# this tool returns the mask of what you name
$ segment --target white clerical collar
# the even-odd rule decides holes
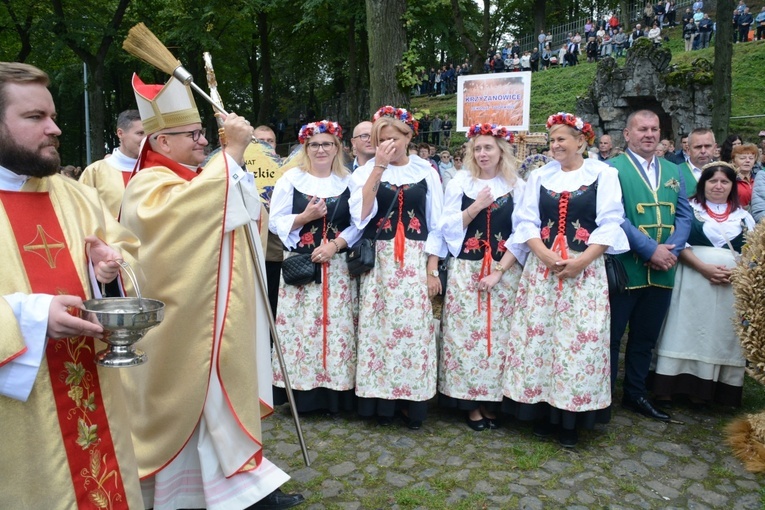
[[[115,148],[112,153],[109,163],[115,168],[123,172],[132,172],[135,166],[137,159],[131,158],[127,156],[118,149],[120,148]]]
[[[19,191],[30,177],[25,175],[19,175],[0,165],[0,190],[11,191]]]

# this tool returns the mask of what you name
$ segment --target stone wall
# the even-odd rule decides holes
[[[598,136],[605,134],[611,135],[615,147],[624,147],[623,130],[626,126],[627,115],[638,109],[649,109],[656,112],[661,120],[662,138],[674,139],[679,148],[679,138],[698,127],[712,127],[712,67],[710,62],[704,59],[697,59],[689,66],[670,66],[671,54],[669,49],[655,46],[646,38],[641,38],[628,50],[625,63],[621,68],[611,56],[600,60],[595,79],[587,96],[578,100],[576,111],[585,120],[591,123]]]

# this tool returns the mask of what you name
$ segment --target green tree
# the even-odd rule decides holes
[[[118,2],[106,2],[89,5],[80,4],[65,9],[61,0],[51,0],[53,11],[53,31],[88,67],[89,88],[87,92],[90,101],[90,115],[93,159],[100,159],[104,156],[106,123],[104,90],[107,73],[107,56],[113,45],[117,32],[123,21],[130,0],[118,0]]]

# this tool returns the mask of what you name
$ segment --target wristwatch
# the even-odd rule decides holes
[[[493,270],[496,271],[503,273],[507,270],[502,266],[503,265],[499,262],[496,262],[494,266],[493,265]]]
[[[438,278],[439,276],[439,271],[436,269],[428,271],[428,275],[431,276]]]

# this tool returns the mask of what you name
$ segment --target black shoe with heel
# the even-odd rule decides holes
[[[631,399],[625,396],[622,400],[622,407],[623,407],[632,411],[657,420],[667,422],[671,420],[670,415],[652,404],[648,398],[644,397],[640,397],[635,399]]]

